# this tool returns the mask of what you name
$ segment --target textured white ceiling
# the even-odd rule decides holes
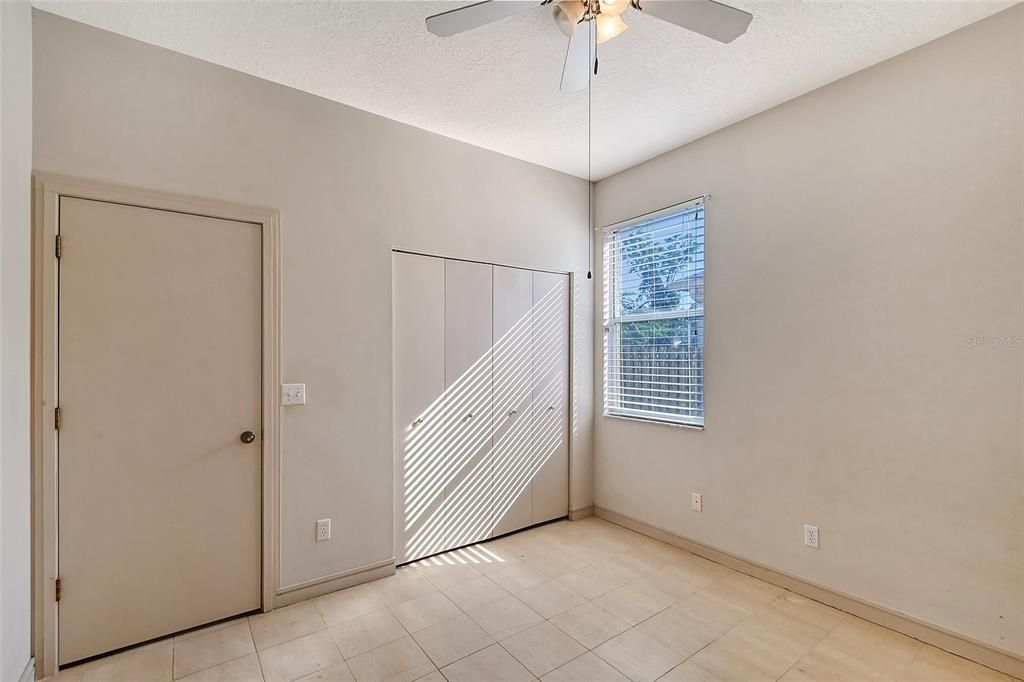
[[[1012,0],[780,1],[726,0],[755,14],[748,33],[728,46],[628,9],[624,17],[632,25],[624,34],[600,47],[600,70],[591,94],[592,130],[588,171],[588,94],[562,95],[558,87],[567,39],[557,30],[548,8],[540,8],[449,39],[435,37],[425,30],[423,20],[429,15],[458,5],[451,2],[218,1],[210,2],[35,0],[39,8],[318,95],[479,146],[582,177],[600,179],[1008,7]]]

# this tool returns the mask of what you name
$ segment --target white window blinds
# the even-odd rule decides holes
[[[704,425],[704,203],[699,200],[608,230],[604,243],[604,341],[605,345],[604,414],[699,426]]]

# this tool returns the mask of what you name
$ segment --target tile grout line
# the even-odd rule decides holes
[[[313,606],[324,627],[320,631],[326,632],[328,637],[338,652],[342,663],[345,667],[349,674],[353,676],[347,660],[341,651],[340,646],[330,631],[330,626],[327,625],[323,615],[316,606],[314,600]],[[323,668],[319,668],[296,679],[300,679],[308,675],[314,674],[330,666],[326,666]],[[261,673],[264,677],[264,682],[268,682],[265,674],[262,670],[262,662],[260,662],[261,669]]]
[[[209,670],[218,666],[233,662],[250,655],[256,654],[259,661],[258,652],[251,631],[251,626],[248,626],[248,617],[243,617],[240,621],[245,619],[250,635],[250,639],[253,643],[253,650],[250,652],[193,671],[181,677],[175,676],[173,665],[176,658],[176,653],[177,643],[174,636],[171,637],[172,643],[172,682]],[[225,623],[224,627],[206,634],[213,634],[221,629],[226,629],[233,626]],[[192,637],[183,641],[188,641],[199,637]],[[199,635],[201,637],[206,635]]]
[[[259,658],[258,653],[255,649],[254,651],[211,665],[191,672],[181,677],[173,676],[173,669],[172,672],[172,680],[175,681],[180,680],[199,673],[207,671],[222,665],[236,661],[251,655],[257,655],[257,661]],[[261,675],[262,673],[262,666],[261,668]]]
[[[515,661],[525,670],[529,673],[534,680],[539,680],[540,678],[532,673],[526,665],[521,661],[499,641],[496,640],[496,644],[503,650]]]
[[[921,640],[916,640],[919,645],[915,652],[913,657],[904,665],[900,666],[899,671],[901,675],[905,673],[908,668],[914,663],[928,644],[920,641]]]
[[[841,619],[836,623],[805,652],[798,657],[796,661],[779,676],[776,679],[776,681],[780,680],[784,677],[804,659],[808,655],[831,635],[832,633],[843,621]]]
[[[457,604],[456,603],[456,607],[460,609],[461,615],[465,615],[472,622],[483,630],[487,635],[489,637],[494,641],[488,644],[480,649],[463,655],[456,659],[446,664],[444,667],[448,667],[466,658],[487,648],[488,648],[494,644],[500,644],[499,640],[492,635],[483,628],[473,617],[469,612],[465,611],[462,607]],[[443,674],[441,667],[435,665],[436,668],[437,666],[437,670]],[[490,602],[491,604],[495,603],[501,599]],[[453,620],[459,616],[456,616],[451,619],[447,620]],[[486,606],[490,604],[485,604],[480,606]],[[429,659],[432,661],[433,663],[433,659]],[[444,622],[449,622],[447,621],[441,621]],[[447,676],[444,677],[447,679]],[[415,640],[415,636],[413,639]],[[516,659],[518,663],[518,659]]]
[[[630,680],[629,676],[623,671],[618,668],[611,662],[605,659],[598,653],[594,650],[589,650],[589,653],[591,653],[600,660],[606,664],[621,675],[628,680]]]
[[[382,609],[378,609],[354,618],[343,621],[327,628],[328,632],[331,627],[351,622],[375,613],[379,613],[383,611],[388,611],[403,630],[405,634],[401,637],[368,649],[355,655],[350,658],[346,658],[344,654],[340,650],[338,644],[334,639],[331,635],[332,641],[338,649],[342,659],[351,674],[351,668],[348,662],[353,659],[365,655],[408,637],[418,649],[423,654],[434,669],[440,673],[440,669],[429,655],[425,652],[420,644],[416,639],[413,632],[412,633],[393,612],[393,607],[403,603],[417,599],[421,597],[426,596],[431,593],[426,593],[394,605],[385,604]],[[458,617],[459,616],[454,617],[440,622],[443,623]],[[434,584],[425,577],[422,578],[432,585]],[[435,591],[444,594],[435,585]],[[379,598],[381,596],[374,591]],[[456,603],[455,606],[461,610]],[[424,630],[429,628],[423,628]],[[436,625],[441,623],[436,623]]]
[[[266,651],[298,640],[304,638],[322,631],[328,631],[331,626],[327,626],[322,617],[318,611],[318,617],[319,615],[324,626],[318,629],[285,639],[270,646],[265,647],[261,649],[255,645],[254,637],[252,633],[252,628],[251,623],[249,624],[250,636],[253,640],[254,646],[254,652]],[[268,613],[274,613],[273,611]]]
[[[754,611],[749,613],[736,623],[728,628],[716,637],[702,646],[664,673],[661,677],[663,677],[679,666],[690,660],[706,648],[719,641],[726,635],[737,627],[762,610],[766,608],[776,600],[781,594],[774,599],[763,605]],[[730,574],[726,573],[714,580],[706,586],[702,588],[676,603],[673,607],[691,596],[702,593],[719,582]],[[655,614],[640,622],[645,622],[656,615]],[[680,652],[670,647],[666,647],[673,651]],[[663,609],[660,613],[668,609]]]
[[[413,635],[413,633],[409,632],[407,628],[399,621],[400,625],[407,631],[407,635],[416,647],[420,651],[430,664],[433,669],[444,676],[440,669],[429,655],[423,649]],[[426,674],[415,679],[419,679],[426,676]],[[427,673],[428,675],[431,673]]]
[[[261,678],[266,682],[266,674],[262,665],[262,660],[259,654],[259,650],[256,646],[251,624],[247,616],[246,620],[251,640],[253,644],[253,652],[256,656],[257,664],[260,670]]]
[[[684,600],[677,600],[674,604],[667,606],[654,614],[652,614],[646,618],[640,621],[636,624],[631,626],[625,630],[612,637],[598,645],[588,650],[589,653],[591,653],[600,660],[606,664],[625,678],[630,679],[628,675],[623,671],[618,668],[611,662],[603,658],[596,650],[596,649],[615,638],[622,634],[631,630],[639,627],[639,625],[643,623],[657,615],[678,604]],[[674,665],[662,675],[658,677],[659,679],[673,670],[679,665],[686,661],[688,657],[684,657],[683,661],[680,661],[678,664]],[[676,650],[666,646],[666,648],[680,655]],[[599,604],[592,604],[598,608],[604,610]],[[646,576],[642,575],[633,580],[639,580]],[[714,581],[707,586],[709,587],[716,582],[721,578],[719,578]],[[595,599],[608,594],[607,592],[600,595],[598,595]],[[593,603],[592,600],[588,600],[586,603]],[[648,571],[647,575],[654,572],[655,571]],[[696,594],[696,591],[687,597],[691,596],[692,594]],[[672,562],[671,562],[665,566],[672,564]],[[626,585],[633,583],[633,581],[632,581]],[[642,632],[640,630],[641,634],[647,634]],[[686,583],[691,585],[693,583]],[[660,569],[654,569],[659,571]],[[616,614],[610,614],[614,616]],[[698,652],[694,652],[694,656],[695,654]],[[618,587],[614,589],[619,589]]]
[[[688,656],[684,657],[683,661],[678,664],[665,673],[666,674],[672,670],[690,660],[702,651],[720,640],[724,636],[746,621],[751,617],[758,613],[763,609],[767,608],[769,604],[774,603],[775,599],[769,602],[758,609],[750,613],[735,624],[724,631],[716,637],[699,648]],[[710,583],[704,588],[692,594],[699,594],[717,583],[729,574],[724,574]]]

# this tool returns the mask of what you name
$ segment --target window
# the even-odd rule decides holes
[[[611,229],[606,233],[604,245],[605,414],[697,426],[704,425],[704,200],[669,209]]]

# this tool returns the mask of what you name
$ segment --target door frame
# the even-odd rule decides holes
[[[58,382],[57,369],[57,338],[58,304],[56,242],[59,226],[59,199],[64,196],[257,224],[261,227],[262,323],[262,440],[261,603],[263,612],[273,609],[279,573],[280,443],[280,408],[277,395],[280,382],[281,310],[280,215],[276,210],[124,186],[52,174],[33,173],[32,376],[31,420],[33,489],[32,588],[33,649],[37,680],[57,673],[58,613],[54,582],[58,576],[58,525],[57,432],[54,421]]]

